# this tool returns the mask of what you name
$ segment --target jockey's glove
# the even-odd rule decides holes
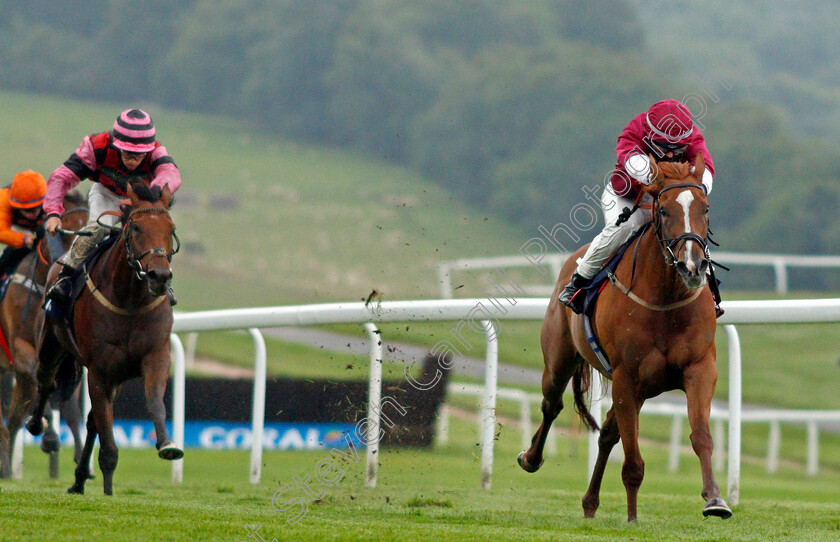
[[[635,154],[628,157],[625,162],[625,169],[632,178],[645,185],[649,185],[653,176],[650,159],[649,157],[641,154]]]

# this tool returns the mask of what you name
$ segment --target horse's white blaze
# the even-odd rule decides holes
[[[690,206],[694,199],[694,195],[688,190],[685,190],[677,196],[676,201],[682,205],[684,213],[684,217],[685,233],[691,233],[690,224]]]
[[[683,206],[685,233],[691,233],[690,220],[690,208],[695,196],[689,190],[684,190],[677,196],[676,201]],[[692,248],[692,241],[686,241],[686,255],[688,255]],[[685,258],[688,260],[686,263],[692,271],[691,259]]]

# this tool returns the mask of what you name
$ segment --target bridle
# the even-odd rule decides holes
[[[686,232],[667,240],[661,230],[662,222],[660,200],[661,195],[668,190],[679,188],[694,188],[705,191],[702,185],[691,183],[678,183],[664,188],[655,196],[651,211],[655,234],[665,258],[666,264],[675,266],[679,263],[673,251],[677,250],[688,241],[693,241],[699,244],[703,251],[705,261],[711,265],[711,256],[708,246],[707,239],[694,232]]]
[[[172,256],[180,250],[180,241],[173,229],[172,235],[174,242],[174,248],[171,252],[167,252],[163,247],[155,247],[145,251],[138,255],[135,252],[133,244],[133,237],[132,230],[134,216],[138,214],[149,214],[151,213],[164,214],[169,218],[169,211],[165,209],[152,207],[133,209],[129,214],[123,229],[124,241],[128,264],[133,271],[138,280],[142,281],[146,279],[148,273],[142,266],[142,260],[148,256],[154,257],[157,256],[165,258],[169,262],[171,262]]]

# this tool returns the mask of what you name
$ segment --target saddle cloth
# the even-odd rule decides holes
[[[651,222],[647,222],[635,231],[630,237],[606,262],[592,280],[589,285],[581,289],[585,295],[582,316],[586,338],[603,368],[607,374],[612,375],[612,369],[608,358],[598,342],[592,326],[591,320],[594,315],[596,302],[600,293],[606,285],[611,274],[613,274],[629,246],[650,227]]]

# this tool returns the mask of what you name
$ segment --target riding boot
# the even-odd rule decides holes
[[[708,277],[709,286],[713,294],[716,318],[720,318],[725,312],[720,306],[721,301],[721,297],[719,287],[720,281],[716,278],[712,272]]]
[[[575,313],[580,314],[583,310],[583,301],[585,296],[578,294],[582,288],[588,286],[591,282],[591,278],[586,278],[576,273],[574,273],[569,284],[563,290],[559,296],[559,301],[573,310]]]
[[[166,294],[170,302],[170,305],[173,306],[177,305],[177,299],[174,293],[174,289],[171,285],[167,287],[167,289]]]
[[[64,264],[61,269],[56,281],[46,293],[46,300],[50,300],[55,303],[63,306],[68,302],[72,292],[72,276],[76,273],[76,269],[68,265]]]

